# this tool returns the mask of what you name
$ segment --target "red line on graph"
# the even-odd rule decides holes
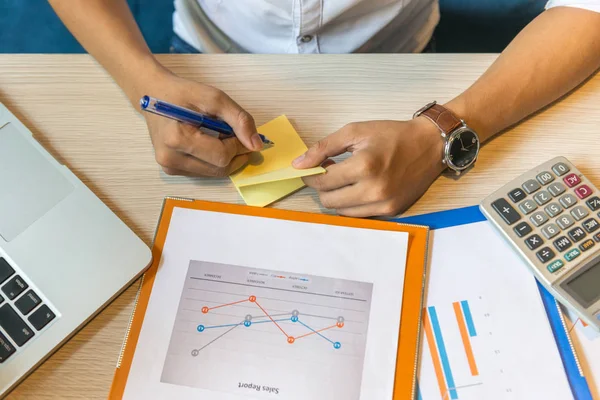
[[[285,336],[289,338],[289,335],[283,330],[279,324],[273,320],[273,319],[261,305],[256,301],[253,302],[263,311],[263,312],[279,329]]]
[[[297,340],[301,338],[307,337],[314,334],[319,333],[326,330],[331,329],[338,326],[337,324],[330,326],[322,329],[305,334],[294,338]]]
[[[235,302],[225,304],[209,308],[207,309],[210,310],[216,309],[220,308],[237,304],[250,301],[248,300],[250,299],[247,299],[243,300]]]

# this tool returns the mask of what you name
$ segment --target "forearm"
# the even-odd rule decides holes
[[[565,7],[559,7],[545,11],[524,29],[480,78],[469,89],[445,105],[462,118],[479,133],[483,141],[557,99],[574,88],[600,67],[600,13]]]
[[[125,0],[48,0],[51,5],[68,28],[83,46],[109,73],[126,94],[134,106],[143,94],[144,86],[166,71],[156,60],[149,49],[133,17]]]

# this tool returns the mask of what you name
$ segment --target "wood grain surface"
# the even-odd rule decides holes
[[[32,130],[36,139],[78,176],[147,243],[151,244],[162,201],[166,195],[241,204],[241,199],[229,180],[191,179],[164,175],[157,165],[143,118],[134,111],[118,87],[94,60],[86,55],[0,55],[0,100]],[[221,88],[251,113],[259,125],[285,113],[308,145],[350,122],[373,119],[409,119],[414,111],[431,100],[447,101],[468,87],[495,59],[496,55],[476,55],[413,54],[399,55],[161,55],[159,60],[179,75]],[[442,175],[406,215],[477,204],[485,196],[507,181],[554,156],[564,155],[593,181],[600,185],[600,76],[595,76],[568,96],[524,122],[498,136],[484,146],[475,168],[459,180]],[[106,398],[137,288],[135,283],[52,356],[9,395],[10,399],[59,399]],[[273,207],[316,212],[329,212],[321,208],[313,190],[304,189]]]

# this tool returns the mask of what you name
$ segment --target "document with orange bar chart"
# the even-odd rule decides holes
[[[572,399],[573,396],[535,279],[518,256],[486,221],[432,231],[432,253],[430,259],[429,281],[423,315],[423,331],[419,377],[418,400],[493,400],[530,399],[559,400]]]

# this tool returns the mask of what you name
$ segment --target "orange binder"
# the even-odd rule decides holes
[[[371,219],[360,219],[266,208],[262,208],[175,198],[165,198],[153,245],[153,263],[143,277],[141,286],[119,358],[109,395],[109,399],[119,399],[123,396],[154,282],[174,208],[183,208],[233,214],[302,222],[378,230],[407,232],[409,235],[398,349],[393,400],[409,400],[415,397],[421,313],[423,302],[426,263],[429,228],[424,226],[410,225]]]

